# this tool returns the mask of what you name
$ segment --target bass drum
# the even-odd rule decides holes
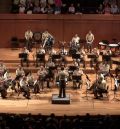
[[[40,32],[35,32],[33,35],[34,40],[38,42],[40,42],[42,37],[42,33]]]

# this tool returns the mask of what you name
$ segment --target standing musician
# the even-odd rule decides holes
[[[47,88],[50,88],[50,81],[53,81],[54,79],[54,74],[55,64],[52,60],[52,58],[49,58],[47,63],[46,64],[47,73],[46,77],[47,81]]]
[[[39,81],[39,88],[36,88],[40,90],[41,88],[43,91],[44,87],[44,84],[47,73],[46,68],[45,70],[44,66],[41,66],[37,73],[37,74]],[[38,90],[38,92],[39,92],[39,91]]]
[[[91,58],[90,63],[91,68],[92,68],[94,63],[96,64],[96,69],[98,67],[99,61],[99,54],[100,54],[98,49],[97,48],[93,48],[91,53],[94,57]]]
[[[23,53],[23,57],[21,57],[21,66],[23,66],[23,63],[26,62],[28,68],[29,64],[29,52],[27,48],[25,47],[24,47],[21,52],[22,55]]]
[[[25,33],[26,45],[26,47],[30,52],[32,48],[32,43],[33,33],[29,28]]]
[[[72,44],[73,42],[77,50],[78,49],[80,48],[80,36],[79,38],[78,34],[74,34],[76,35],[72,38]]]
[[[72,77],[73,83],[73,88],[80,88],[81,84],[82,84],[82,80],[83,70],[82,70],[78,68],[73,72],[73,79]]]
[[[98,99],[100,97],[101,98],[102,97],[103,99],[103,93],[107,93],[108,92],[107,89],[108,91],[106,84],[106,79],[105,81],[104,76],[100,76],[97,80],[96,84],[94,88],[94,92],[93,90],[95,98]]]
[[[92,32],[91,33],[91,29],[86,35],[86,41],[87,45],[86,43],[87,47],[87,52],[90,52],[91,54],[93,42],[94,40],[94,36]]]
[[[21,92],[25,93],[23,95],[23,96],[28,99],[30,99],[30,92],[28,84],[27,79],[24,75],[20,80],[20,88]]]
[[[45,31],[44,33],[43,31],[42,38],[43,48],[47,49],[45,50],[47,51],[51,49],[54,43],[54,39],[52,35],[47,31]]]
[[[61,98],[61,97],[65,98],[66,96],[66,90],[65,92],[66,85],[66,78],[68,77],[68,73],[64,70],[64,67],[61,67],[61,71],[58,73],[59,81],[59,96],[57,96]]]

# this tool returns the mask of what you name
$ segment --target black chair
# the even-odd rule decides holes
[[[18,48],[19,46],[19,41],[17,37],[12,37],[11,40],[11,44],[12,48]]]

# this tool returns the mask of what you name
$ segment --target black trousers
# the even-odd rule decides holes
[[[66,84],[65,80],[60,80],[59,85],[59,97],[63,97],[64,99],[66,96],[66,91],[65,86],[66,88]]]

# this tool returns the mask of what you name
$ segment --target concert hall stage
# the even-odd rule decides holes
[[[54,113],[59,116],[66,114],[69,115],[78,115],[76,114],[84,115],[87,113],[89,113],[93,115],[99,114],[103,114],[103,115],[107,114],[116,115],[120,115],[120,101],[116,100],[120,98],[120,91],[118,90],[114,96],[114,90],[110,90],[114,88],[113,81],[113,77],[112,80],[109,77],[108,80],[109,90],[108,97],[105,93],[103,99],[99,100],[94,98],[93,94],[89,91],[86,95],[85,76],[83,76],[83,84],[82,89],[73,89],[71,81],[70,83],[69,81],[66,89],[66,93],[70,95],[70,104],[64,105],[66,104],[52,104],[52,94],[58,94],[59,90],[57,86],[51,84],[51,88],[49,89],[45,87],[43,91],[42,91],[38,94],[31,93],[31,99],[29,100],[25,99],[22,94],[18,95],[17,93],[13,93],[9,88],[8,90],[8,94],[6,99],[2,99],[0,96],[0,113],[14,113],[27,114],[29,113],[36,114],[40,113],[44,115],[48,115],[52,113]],[[2,60],[10,71],[10,72],[13,78],[15,75],[15,71],[20,62],[18,56],[19,52],[20,54],[20,49],[15,50],[9,49],[0,49],[0,60]],[[95,81],[96,77],[96,75],[94,69],[89,68],[89,62],[88,65],[85,71],[91,80],[91,81]],[[32,74],[36,76],[36,71],[40,68],[36,68],[34,65],[33,56],[32,58],[33,53],[31,53],[30,58],[31,62],[29,68],[25,67],[25,69],[29,69],[34,73]],[[68,61],[71,62],[71,58],[68,57]],[[115,65],[114,64],[113,67],[113,71],[115,67]],[[120,58],[116,58],[117,61]],[[35,50],[36,49],[32,50],[35,51]],[[47,56],[46,59],[48,58]]]

